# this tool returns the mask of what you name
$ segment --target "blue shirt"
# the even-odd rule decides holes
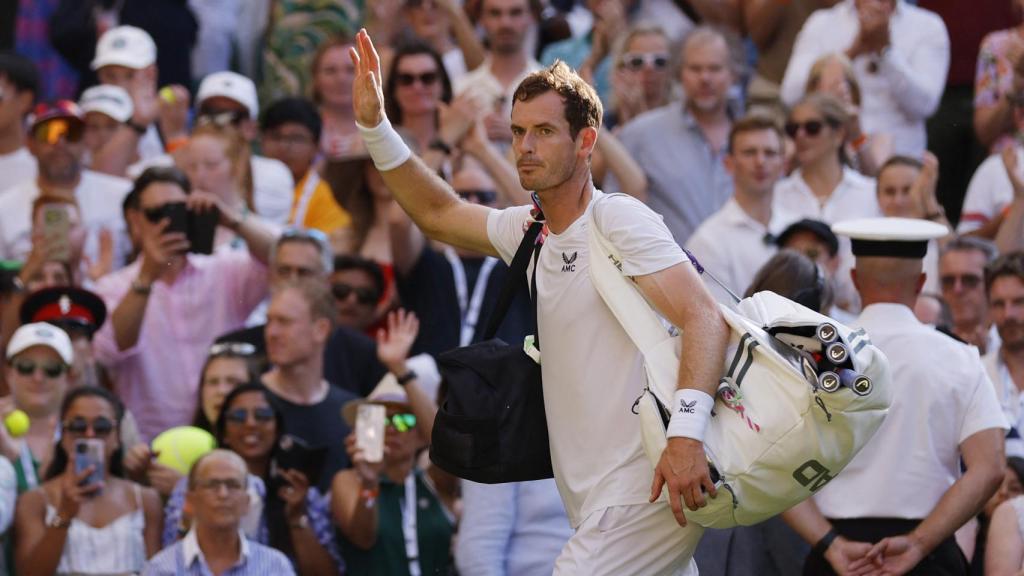
[[[191,530],[182,540],[156,554],[146,565],[143,570],[143,576],[212,576],[198,543],[195,530]],[[296,576],[291,564],[281,552],[254,542],[248,541],[243,534],[239,533],[241,552],[239,559],[223,576]]]

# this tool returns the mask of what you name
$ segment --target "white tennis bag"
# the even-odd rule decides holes
[[[719,495],[698,511],[684,510],[687,518],[705,527],[720,528],[754,524],[767,519],[808,498],[841,471],[873,435],[886,415],[892,397],[887,358],[872,344],[863,330],[854,331],[833,320],[772,292],[761,292],[738,303],[739,312],[720,306],[731,331],[723,373],[705,439],[705,447]],[[677,379],[683,335],[673,335],[630,279],[622,275],[620,257],[598,231],[590,210],[590,272],[596,289],[644,356],[647,386],[635,410],[639,414],[645,451],[655,467],[667,445],[666,432]]]

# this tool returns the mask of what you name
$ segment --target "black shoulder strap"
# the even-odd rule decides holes
[[[544,224],[543,219],[543,214],[538,214],[536,220],[531,223],[524,236],[511,263],[497,302],[491,313],[482,340],[488,340],[493,338],[509,309],[516,291],[523,280],[531,258],[539,254],[540,246],[537,242],[537,238]],[[531,288],[531,292],[535,292],[535,279],[534,284]],[[531,300],[535,302],[535,294],[531,294]]]

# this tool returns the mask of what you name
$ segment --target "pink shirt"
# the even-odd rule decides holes
[[[114,339],[113,322],[109,319],[94,337],[96,359],[108,368],[114,381],[115,391],[135,415],[143,439],[150,440],[165,429],[190,423],[197,405],[197,392],[200,373],[210,347],[217,336],[240,327],[267,293],[267,271],[265,266],[252,258],[247,251],[222,251],[209,255],[188,254],[187,264],[172,285],[159,281],[153,285],[136,346],[120,351]],[[141,263],[137,261],[100,279],[95,290],[104,300],[111,314],[129,290]]]

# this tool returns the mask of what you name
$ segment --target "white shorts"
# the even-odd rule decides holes
[[[586,518],[566,544],[555,564],[554,575],[559,576],[697,576],[697,568],[692,558],[704,529],[691,521],[686,527],[679,527],[669,506],[663,500],[652,504],[614,506],[596,511]]]

